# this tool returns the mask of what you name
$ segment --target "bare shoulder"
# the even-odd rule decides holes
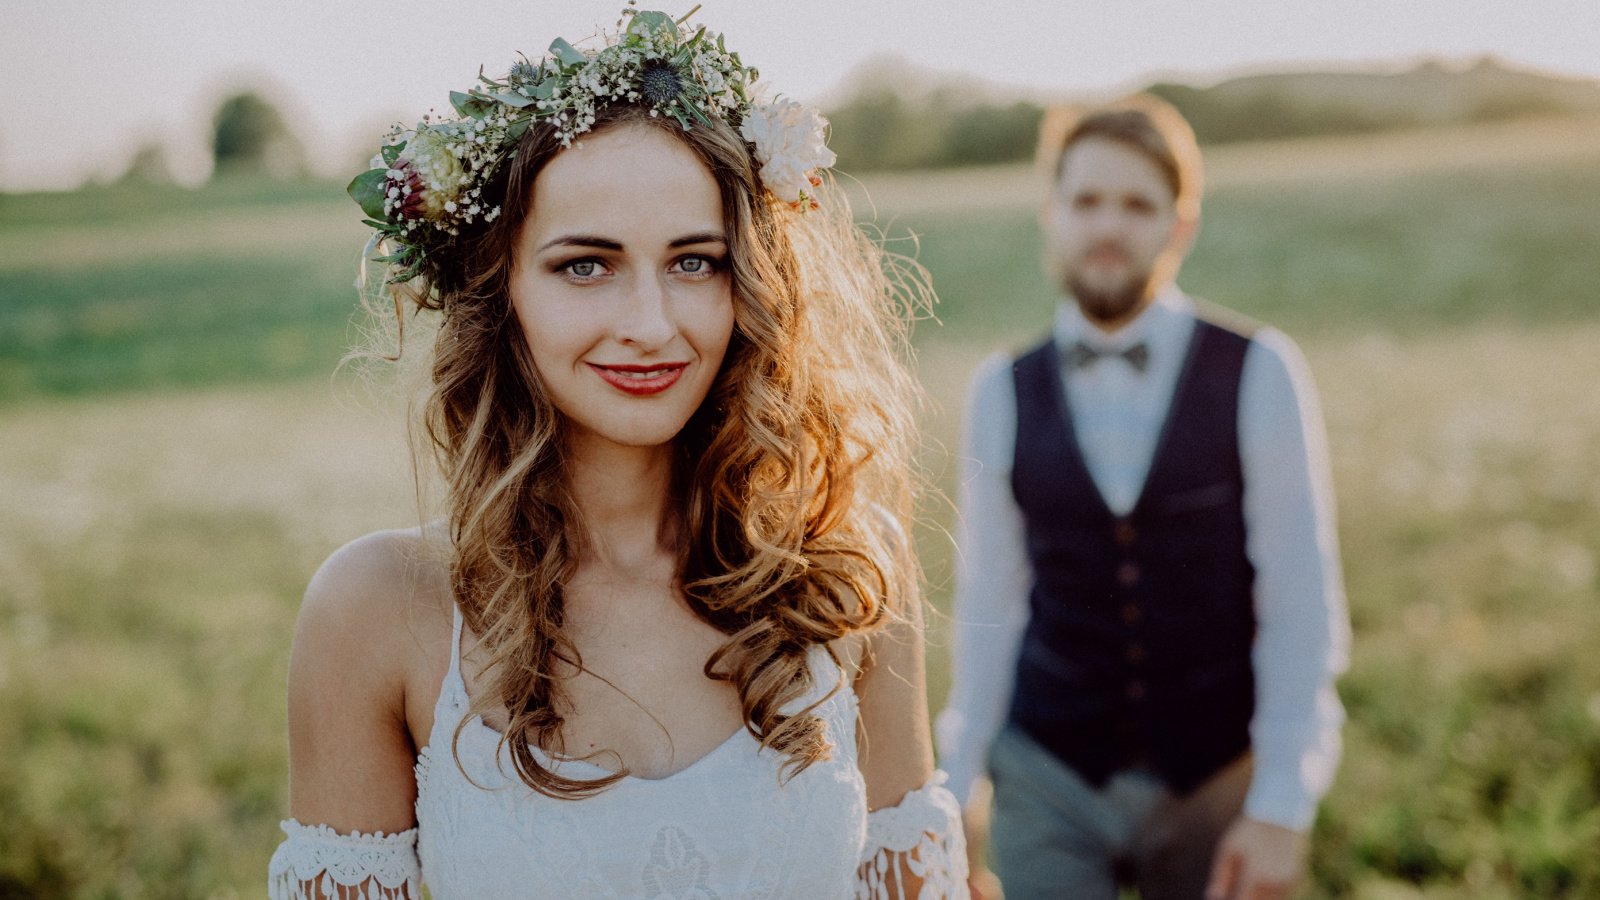
[[[848,635],[833,643],[851,678],[858,680],[879,659],[882,642],[903,643],[908,637],[921,641],[922,597],[913,547],[906,528],[888,508],[873,503],[861,512],[867,539],[876,545],[874,555],[879,562],[885,595],[882,600],[886,614],[877,628]]]
[[[375,533],[351,542],[330,555],[310,581],[300,612],[291,655],[289,678],[290,796],[292,814],[304,822],[326,823],[337,830],[399,830],[410,825],[415,791],[412,770],[419,734],[426,736],[432,704],[422,696],[448,663],[450,624],[447,556],[435,534],[422,528]]]
[[[877,523],[894,571],[885,575],[890,596],[885,619],[879,627],[867,633],[860,647],[860,661],[855,686],[859,702],[858,737],[858,761],[866,781],[869,810],[896,805],[905,794],[920,787],[932,773],[933,764],[924,670],[923,599],[909,535],[897,518],[881,510]]]
[[[392,712],[413,734],[426,733],[431,705],[426,688],[436,687],[448,664],[451,614],[448,544],[436,526],[371,533],[338,549],[320,566],[307,587],[298,620],[291,659],[291,684],[309,685],[318,691],[339,686],[338,696],[350,703]]]
[[[425,526],[374,532],[352,541],[333,552],[314,574],[306,593],[306,606],[319,613],[375,612],[401,600],[448,584],[448,547],[438,526]]]
[[[394,620],[399,612],[411,616],[415,604],[434,605],[450,592],[450,560],[447,546],[434,527],[417,527],[370,533],[335,550],[311,576],[300,618],[312,617],[331,623],[353,620],[379,625],[379,620]]]

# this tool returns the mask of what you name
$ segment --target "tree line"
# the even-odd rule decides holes
[[[1521,71],[1486,56],[1461,68],[1430,61],[1400,72],[1286,73],[1241,77],[1204,87],[1168,82],[1152,84],[1146,90],[1172,103],[1190,122],[1201,145],[1462,124],[1541,116],[1600,115],[1600,82]],[[1008,98],[996,90],[970,87],[971,78],[954,76],[884,77],[891,67],[880,64],[862,70],[844,100],[824,110],[832,125],[830,143],[839,157],[839,168],[849,171],[949,167],[1022,161],[1031,158],[1044,105],[1029,99]]]
[[[1241,77],[1204,87],[1168,82],[1153,84],[1146,89],[1172,103],[1191,122],[1202,145],[1469,123],[1522,117],[1600,113],[1600,83],[1521,71],[1486,57],[1462,68],[1429,61],[1402,72],[1288,73]],[[838,168],[853,172],[953,167],[1021,162],[1032,157],[1045,105],[1038,99],[981,85],[969,76],[913,70],[902,61],[886,59],[866,63],[848,82],[840,100],[823,108],[831,124],[829,144],[839,157]],[[301,177],[309,171],[304,146],[277,107],[257,91],[239,91],[221,100],[213,116],[211,132],[214,173]],[[151,143],[136,150],[124,177],[129,180],[171,181],[171,171],[163,146]]]

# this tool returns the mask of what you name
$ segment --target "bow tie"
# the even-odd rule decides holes
[[[1119,357],[1129,364],[1136,372],[1144,373],[1150,360],[1148,346],[1143,342],[1136,343],[1120,351],[1098,349],[1080,340],[1067,349],[1065,356],[1069,366],[1075,369],[1083,369],[1106,357]]]

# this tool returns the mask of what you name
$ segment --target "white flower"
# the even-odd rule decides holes
[[[740,127],[741,135],[755,146],[755,159],[761,164],[760,174],[764,183],[780,200],[792,203],[800,201],[812,186],[810,178],[814,169],[830,167],[837,157],[824,143],[825,120],[813,109],[792,100],[784,99],[774,102],[754,105]]]

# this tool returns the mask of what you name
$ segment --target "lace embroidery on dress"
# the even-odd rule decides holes
[[[364,900],[421,900],[420,884],[420,868],[416,852],[417,828],[413,828],[390,835],[356,833],[340,834],[325,825],[307,826],[289,818],[280,824],[287,836],[274,853],[269,865],[268,894],[270,900],[319,900],[323,898],[360,898]]]
[[[905,872],[915,876],[921,881],[916,900],[941,900],[967,897],[968,866],[959,805],[952,793],[942,786],[948,776],[942,771],[936,771],[926,784],[904,796],[898,805],[869,813],[866,839],[857,873],[855,900],[908,900]]]

